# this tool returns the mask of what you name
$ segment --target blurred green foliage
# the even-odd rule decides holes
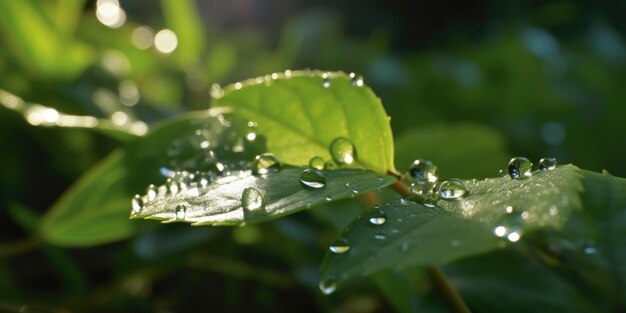
[[[109,121],[111,129],[33,127],[28,121],[28,111],[10,110],[6,97],[0,100],[0,310],[18,312],[26,304],[34,312],[190,312],[202,306],[218,311],[244,311],[285,312],[293,310],[367,312],[397,310],[445,311],[420,268],[413,269],[409,277],[387,272],[357,282],[327,298],[317,290],[319,263],[332,239],[365,207],[356,200],[348,200],[265,224],[241,228],[191,228],[180,224],[154,228],[154,224],[113,220],[104,224],[110,237],[91,239],[87,228],[78,237],[50,231],[50,223],[70,228],[84,216],[60,217],[54,207],[71,200],[63,196],[72,183],[88,181],[90,167],[107,173],[112,180],[93,182],[102,186],[98,193],[81,195],[96,204],[101,215],[84,217],[105,220],[109,206],[129,206],[130,195],[142,192],[146,184],[163,178],[157,171],[143,172],[145,159],[157,165],[158,157],[150,153],[167,139],[153,141],[154,145],[134,153],[132,126],[141,121],[149,127],[187,111],[209,108],[212,84],[222,84],[290,69],[308,68],[361,73],[379,97],[390,116],[396,143],[396,168],[402,172],[413,158],[428,158],[436,162],[443,177],[494,177],[509,156],[521,154],[534,160],[547,155],[595,171],[605,169],[617,176],[626,177],[624,138],[626,109],[621,79],[626,72],[625,6],[616,0],[602,3],[495,1],[448,4],[423,3],[420,12],[409,11],[406,3],[285,1],[198,2],[190,0],[120,1],[126,19],[116,28],[107,27],[96,17],[97,2],[80,0],[0,0],[0,88],[25,99],[70,115],[90,116]],[[589,311],[589,300],[578,296],[587,284],[573,281],[566,267],[554,268],[529,257],[533,252],[519,248],[455,262],[445,268],[472,308],[479,312],[507,310],[506,304],[529,299],[548,310]],[[166,27],[178,35],[178,47],[170,54],[158,52],[152,37]],[[119,173],[107,170],[106,164],[120,162],[120,154],[146,153]],[[571,233],[587,231],[593,217],[582,216]],[[116,184],[119,176],[130,177],[128,184]],[[138,29],[147,30],[148,46],[144,42]],[[595,229],[585,235],[601,238]],[[612,218],[594,216],[605,223]],[[540,287],[551,292],[533,292]],[[611,211],[614,219],[624,217]],[[391,197],[382,190],[382,199]]]

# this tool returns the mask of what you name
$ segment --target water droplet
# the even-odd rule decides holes
[[[325,74],[322,74],[323,82],[323,84],[322,84],[324,88],[329,88],[331,86],[330,79],[329,75],[327,73],[323,73]]]
[[[543,171],[550,170],[554,169],[556,167],[557,163],[555,158],[544,158],[540,159],[538,164],[539,170]]]
[[[498,173],[498,176],[501,177],[507,177],[508,175],[507,171],[502,169],[500,169]]]
[[[320,281],[319,285],[319,289],[326,295],[329,295],[336,291],[337,285],[336,280],[334,276],[331,275]]]
[[[386,221],[386,213],[381,209],[377,209],[375,208],[368,213],[368,219],[370,224],[375,225],[381,225],[385,223]]]
[[[330,161],[326,161],[324,165],[324,169],[329,170],[333,170],[337,168],[337,166],[334,162],[329,160]]]
[[[339,238],[334,242],[332,244],[329,248],[330,251],[336,254],[342,254],[348,252],[351,248],[347,239],[343,238]]]
[[[496,227],[493,230],[494,235],[505,238],[512,242],[517,242],[521,238],[522,234],[522,226],[524,222],[525,216],[528,218],[528,214],[526,211],[520,212],[516,210],[511,206],[507,206],[505,210],[508,213],[501,217],[500,221]]]
[[[435,188],[441,199],[446,200],[452,200],[457,199],[463,196],[467,191],[465,186],[463,182],[457,179],[452,179],[441,182]]]
[[[357,75],[354,73],[350,73],[349,76],[351,80],[351,84],[352,86],[361,87],[364,85],[363,77],[361,75]]]
[[[169,178],[166,180],[166,184],[168,192],[173,195],[176,195],[179,191],[180,190],[178,182],[170,178]]]
[[[412,181],[418,183],[425,182],[429,182],[433,183],[437,181],[438,177],[436,176],[437,166],[432,162],[428,160],[417,159],[409,166],[409,170],[408,172]]]
[[[327,201],[332,201],[333,197],[332,199],[332,196],[328,195],[330,196],[326,196],[325,199]]]
[[[356,155],[356,151],[354,146],[352,142],[348,139],[344,137],[339,137],[334,139],[330,146],[330,153],[334,160],[339,164],[351,164],[355,161]]]
[[[308,187],[317,189],[325,187],[326,183],[326,179],[322,172],[314,169],[306,169],[299,175],[300,182],[304,185]]]
[[[241,200],[242,206],[246,211],[255,212],[259,211],[263,209],[265,205],[263,197],[260,191],[254,188],[249,187],[244,189]]]
[[[312,158],[311,158],[309,162],[309,167],[319,170],[323,170],[325,166],[325,162],[322,157],[316,156]]]
[[[186,207],[183,205],[177,205],[175,212],[176,212],[176,219],[180,220],[184,220],[186,216]]]
[[[147,200],[150,201],[154,200],[157,196],[157,188],[154,184],[151,184],[147,187],[146,192]]]
[[[511,159],[508,165],[508,170],[509,176],[513,179],[524,179],[530,177],[532,174],[532,162],[526,158],[522,157],[516,157]]]
[[[253,172],[258,175],[264,175],[275,172],[279,170],[281,165],[277,158],[273,155],[269,153],[264,153],[256,156],[253,165]]]
[[[422,204],[427,207],[433,208],[436,207],[436,204],[439,199],[439,194],[437,193],[428,193],[430,194],[426,194],[423,198]]]
[[[384,240],[388,237],[386,235],[381,233],[378,233],[374,235],[374,239],[380,240]]]
[[[135,214],[139,214],[143,208],[144,204],[143,200],[140,195],[135,195],[131,202],[132,212]]]

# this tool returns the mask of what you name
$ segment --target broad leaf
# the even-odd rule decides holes
[[[340,282],[354,276],[366,274],[388,268],[401,269],[418,265],[431,265],[444,264],[454,260],[495,249],[506,241],[515,242],[527,232],[542,227],[561,227],[573,209],[580,208],[581,174],[575,166],[565,165],[548,171],[536,172],[532,177],[521,180],[514,180],[507,177],[464,182],[467,190],[464,196],[458,199],[448,200],[441,199],[436,202],[437,207],[432,208],[404,199],[386,204],[360,215],[353,223],[344,230],[338,242],[350,247],[346,253],[328,253],[323,265],[324,277]]]
[[[257,123],[259,132],[266,136],[268,150],[286,163],[302,166],[307,165],[312,157],[319,156],[326,160],[332,160],[329,148],[334,139],[340,137],[348,138],[354,145],[357,155],[353,165],[360,166],[381,173],[395,170],[393,163],[393,140],[388,118],[379,100],[369,87],[363,86],[363,81],[357,77],[352,78],[340,72],[327,73],[303,71],[296,71],[285,74],[275,74],[235,84],[214,92],[215,97],[214,106],[231,108],[239,115]]]
[[[183,190],[173,193],[168,189],[172,184],[159,187],[152,196],[156,198],[150,201],[150,196],[144,196],[140,202],[145,204],[133,214],[132,218],[147,218],[163,220],[167,222],[189,222],[195,225],[236,225],[266,221],[326,202],[352,197],[362,193],[389,185],[395,181],[394,177],[356,169],[351,169],[328,171],[318,171],[311,181],[315,181],[314,188],[303,183],[303,168],[285,165],[277,171],[263,175],[253,175],[250,170],[237,171],[209,182],[205,180],[206,185],[199,181],[192,182],[186,186],[179,184],[175,186]]]

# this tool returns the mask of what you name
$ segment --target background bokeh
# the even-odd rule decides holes
[[[140,135],[157,122],[189,110],[209,108],[211,86],[293,69],[339,70],[359,73],[380,97],[390,117],[396,143],[396,167],[402,171],[414,158],[428,158],[438,164],[440,176],[467,178],[496,176],[511,156],[522,155],[534,160],[547,156],[594,171],[609,170],[613,175],[626,177],[626,91],[622,80],[626,72],[626,3],[619,1],[479,1],[437,2],[365,1],[254,0],[214,1],[172,0],[154,1],[0,0],[0,90],[0,169],[0,310],[19,311],[25,303],[32,312],[189,312],[201,307],[215,311],[317,311],[356,312],[393,311],[397,307],[380,286],[392,279],[385,276],[359,282],[334,297],[323,297],[317,289],[317,268],[328,244],[361,208],[358,202],[348,201],[262,225],[239,228],[190,228],[184,225],[160,226],[153,222],[141,223],[133,232],[111,242],[70,248],[40,241],[37,235],[38,221],[78,178],[126,140],[125,134]],[[37,127],[46,123],[11,105],[15,96],[65,114],[96,117],[110,122],[110,132],[79,128]],[[414,286],[420,305],[438,310],[425,283]],[[484,296],[470,293],[475,305],[495,309]],[[413,281],[424,281],[418,272]]]

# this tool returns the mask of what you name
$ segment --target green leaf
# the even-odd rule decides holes
[[[181,170],[197,166],[197,150],[188,150],[189,146],[197,145],[199,139],[206,140],[217,147],[236,147],[248,129],[242,121],[227,121],[218,109],[208,111],[190,113],[157,125],[146,136],[138,138],[112,153],[83,176],[63,195],[43,217],[40,231],[44,239],[53,244],[63,246],[84,246],[95,245],[122,239],[132,235],[140,224],[128,220],[131,195],[144,191],[147,185],[164,180],[160,170],[169,166],[170,154],[175,154]],[[238,152],[215,149],[216,157],[224,157],[235,162],[252,159],[257,152],[251,148]],[[202,136],[197,135],[197,130],[202,130]],[[172,146],[179,150],[172,153]]]
[[[267,221],[333,200],[339,200],[389,185],[395,181],[394,177],[374,173],[369,171],[350,169],[318,172],[324,176],[325,183],[317,188],[308,187],[301,183],[301,178],[304,168],[285,165],[279,170],[265,175],[252,175],[250,171],[237,171],[217,179],[205,187],[196,182],[189,185],[176,194],[167,193],[167,185],[161,186],[156,199],[149,201],[145,196],[142,201],[146,203],[144,207],[131,217],[164,220],[168,222],[188,222],[194,225],[237,225]]]
[[[324,277],[333,277],[339,283],[354,276],[367,274],[384,269],[403,269],[413,266],[438,265],[495,249],[508,240],[515,243],[525,232],[544,227],[561,228],[572,210],[581,208],[579,193],[582,189],[580,171],[573,165],[564,165],[551,170],[535,172],[532,177],[522,180],[515,180],[508,178],[491,178],[480,181],[464,181],[468,191],[462,198],[451,200],[438,200],[433,209],[406,199],[388,203],[360,215],[340,235],[350,246],[350,250],[343,254],[328,253],[322,266]]]
[[[199,58],[205,47],[205,35],[203,31],[203,25],[197,12],[196,1],[192,0],[161,0],[162,9],[168,26],[176,35],[178,39],[178,45],[174,55],[182,68],[190,67],[199,62]]]
[[[328,253],[322,266],[323,277],[333,277],[338,283],[356,276],[370,274],[383,269],[403,269],[418,265],[428,265],[443,264],[467,256],[491,250],[497,248],[499,240],[493,235],[488,227],[477,221],[468,220],[445,211],[426,207],[406,199],[402,199],[375,208],[359,216],[342,233],[340,237],[346,239],[350,247],[349,251],[343,254]],[[385,213],[385,223],[381,225],[374,225],[369,220],[379,209]]]
[[[465,124],[438,125],[428,126],[409,130],[403,133],[395,139],[395,158],[397,167],[402,171],[406,171],[408,165],[418,158],[430,160],[438,166],[438,177],[468,178],[493,176],[494,164],[507,164],[510,155],[506,153],[504,137],[495,130],[485,126],[477,124],[463,123]]]
[[[596,220],[598,224],[594,224],[593,231],[598,233],[595,237],[599,239],[597,245],[599,256],[606,260],[610,274],[613,293],[612,297],[616,308],[626,308],[626,244],[624,240],[626,236],[626,179],[612,176],[606,171],[602,174],[587,171],[583,171],[584,179],[584,191],[582,198],[586,212]]]
[[[214,106],[232,108],[236,114],[257,123],[259,132],[267,138],[268,150],[286,163],[302,166],[307,164],[312,157],[319,156],[327,160],[331,160],[329,149],[331,142],[338,137],[346,137],[354,144],[357,154],[355,165],[381,173],[395,170],[393,163],[393,141],[388,119],[380,101],[370,88],[354,83],[349,76],[339,72],[328,73],[303,71],[297,71],[284,74],[275,74],[246,81],[226,87],[221,95],[221,91],[215,92]],[[325,77],[327,77],[328,88],[324,87]]]

